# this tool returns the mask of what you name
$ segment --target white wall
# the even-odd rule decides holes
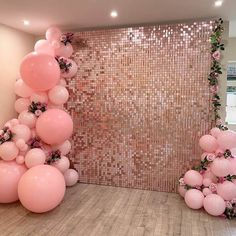
[[[26,54],[33,50],[33,46],[35,41],[35,37],[34,36],[0,24],[0,129],[6,121],[16,116],[14,109],[14,105],[15,97],[13,89],[15,80],[18,76],[19,66],[22,59]]]

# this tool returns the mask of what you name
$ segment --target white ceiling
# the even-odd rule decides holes
[[[222,7],[218,8],[214,7],[215,0],[0,0],[0,22],[13,27],[36,35],[43,34],[48,27],[52,25],[56,25],[60,27],[64,30],[80,29],[85,28],[108,27],[115,26],[162,22],[217,17],[221,17],[226,20],[236,21],[236,0],[224,0]],[[114,9],[118,11],[118,17],[114,19],[110,17],[110,11]],[[23,19],[30,20],[30,26],[23,26]],[[236,37],[236,27],[233,26],[230,35]]]

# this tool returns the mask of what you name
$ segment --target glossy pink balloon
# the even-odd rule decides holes
[[[53,146],[53,148],[52,146],[53,150],[60,150],[60,151],[62,155],[66,155],[70,152],[71,148],[71,144],[69,140],[67,140],[61,144]]]
[[[217,148],[218,147],[217,143],[216,138],[212,137],[214,136],[209,135],[205,135],[201,137],[199,141],[199,144],[202,149],[207,152],[210,153],[214,152]]]
[[[226,206],[225,202],[223,198],[216,194],[210,194],[206,196],[203,203],[204,207],[204,208],[208,214],[215,216],[219,216],[223,214],[225,210]]]
[[[65,192],[65,181],[63,175],[56,168],[49,165],[39,165],[34,167],[33,167],[26,172],[21,178],[18,185],[18,192],[19,198],[23,206],[27,209],[33,212],[37,213],[41,213],[49,211],[53,209],[60,204],[64,196]]]
[[[229,149],[236,148],[236,132],[230,131],[232,130],[228,130],[226,131],[222,131],[220,135],[218,135],[217,140],[217,142],[220,148],[224,150],[227,149]]]
[[[56,86],[49,91],[48,94],[50,100],[53,104],[60,105],[64,104],[68,99],[69,97],[69,93],[67,89],[64,86],[58,85]]]
[[[184,187],[185,186],[179,186],[178,189],[179,194],[184,198],[187,191]]]
[[[71,186],[75,185],[78,181],[78,172],[76,170],[72,169],[69,169],[65,171],[64,176],[66,184],[66,186]]]
[[[21,125],[22,124],[28,126],[29,128],[33,128],[35,127],[37,118],[36,117],[33,113],[29,112],[26,110],[22,112],[21,112],[18,117],[18,119]]]
[[[28,110],[28,106],[29,107],[31,103],[29,99],[27,98],[20,98],[16,100],[15,103],[14,107],[15,107],[16,112],[21,113],[23,111]]]
[[[62,34],[61,30],[59,28],[55,27],[51,27],[47,29],[46,33],[45,37],[46,35],[46,39],[50,41],[50,42],[57,41],[59,40]]]
[[[46,156],[44,152],[44,151],[39,148],[34,148],[30,150],[26,153],[25,160],[25,165],[29,168],[31,168],[35,166],[44,164],[46,160]]]
[[[185,202],[189,208],[194,209],[200,209],[203,205],[204,196],[202,192],[196,189],[191,189],[187,191],[185,195]]]
[[[14,160],[17,156],[19,154],[19,150],[15,144],[14,142],[8,141],[9,142],[4,142],[4,143],[0,145],[0,156],[3,160],[8,161]]]
[[[38,53],[49,54],[47,55],[55,56],[55,52],[53,47],[49,41],[48,40],[40,39],[42,40],[38,40],[35,45],[34,48],[34,50]]]
[[[221,134],[221,130],[219,128],[215,127],[211,129],[210,132],[211,135],[216,138]]]
[[[24,57],[20,67],[20,73],[22,78],[27,85],[33,89],[37,91],[45,91],[50,89],[55,86],[58,82],[60,77],[60,69],[58,63],[55,59],[55,58],[49,55],[36,53],[37,52],[34,52],[29,54]]]
[[[216,158],[212,163],[210,167],[211,171],[215,176],[219,177],[223,177],[228,175],[229,173],[230,175],[231,168],[229,160],[228,160],[223,157],[224,158]]]
[[[35,92],[31,95],[30,100],[31,102],[35,102],[46,103],[48,102],[48,97],[46,92]]]
[[[189,185],[194,187],[195,186],[201,186],[203,181],[203,179],[202,175],[198,172],[194,170],[190,170],[186,172],[184,176],[184,182]]]
[[[70,63],[71,63],[72,66],[70,67],[68,72],[65,72],[60,75],[65,78],[70,78],[76,75],[78,69],[77,65],[73,60],[69,59],[66,60]]]
[[[223,198],[225,200],[231,200],[235,198],[236,198],[236,185],[233,183],[229,181],[224,181],[223,183],[219,183],[217,186],[217,194]]]
[[[19,139],[23,139],[26,142],[28,142],[31,137],[31,131],[29,127],[25,125],[21,124],[17,125],[16,125],[11,128],[11,131],[14,133],[13,140],[16,141]]]
[[[14,161],[0,161],[0,203],[9,203],[14,202],[18,200],[18,195],[17,191],[18,183],[22,175],[26,172],[27,168],[23,165],[19,165]]]
[[[53,145],[59,144],[63,142],[69,138],[72,134],[73,130],[73,122],[71,118],[65,111],[58,109],[49,109],[41,115],[38,119],[36,123],[36,131],[38,135],[45,143]]]
[[[65,46],[63,43],[61,43],[59,48],[56,48],[55,51],[56,56],[68,58],[72,55],[73,51],[73,48],[71,44],[69,43],[68,42]]]
[[[14,91],[16,94],[17,95],[24,98],[31,96],[31,95],[33,92],[33,90],[27,85],[26,84],[22,79],[18,79],[20,80],[17,80],[15,84]]]
[[[70,165],[69,159],[67,157],[63,156],[62,155],[61,159],[57,160],[56,162],[52,163],[52,167],[53,166],[63,173],[67,170],[69,169]]]

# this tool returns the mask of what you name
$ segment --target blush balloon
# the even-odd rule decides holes
[[[19,139],[23,139],[26,142],[28,142],[31,137],[31,131],[29,127],[25,125],[21,124],[17,125],[15,125],[15,126],[11,128],[11,132],[12,131],[14,135],[13,136],[13,140],[16,141]]]
[[[236,148],[236,132],[231,131],[229,130],[225,130],[227,131],[222,131],[220,135],[218,135],[217,140],[217,142],[220,148],[224,150],[229,149]]]
[[[59,171],[63,173],[67,170],[69,169],[70,165],[69,159],[67,157],[63,156],[62,155],[61,159],[57,160],[56,162],[52,163],[52,167],[53,166],[59,170]]]
[[[15,105],[14,106],[17,113],[20,113],[26,110],[28,110],[28,106],[29,107],[31,103],[29,99],[27,98],[20,98],[15,101]]]
[[[45,34],[47,40],[51,42],[55,41],[59,41],[62,34],[61,30],[59,28],[55,27],[51,27],[47,29],[46,34],[46,36]]]
[[[212,163],[210,168],[212,173],[216,176],[218,177],[222,177],[226,176],[230,174],[231,168],[229,160],[228,160],[223,157],[224,158],[216,158]]]
[[[37,118],[36,117],[33,113],[29,112],[26,110],[22,112],[21,112],[18,117],[18,119],[21,125],[22,124],[28,126],[29,128],[33,128],[35,127]]]
[[[45,155],[44,151],[39,148],[34,148],[30,150],[26,153],[25,160],[25,165],[29,168],[31,168],[35,166],[44,164],[46,159],[46,155]]]
[[[35,45],[34,48],[34,49],[37,53],[41,53],[46,54],[51,56],[55,56],[55,52],[53,47],[49,41],[48,40],[40,39],[42,40],[38,40]]]
[[[24,156],[20,155],[16,157],[16,163],[20,165],[24,164]]]
[[[205,187],[209,187],[209,186],[212,182],[213,181],[209,178],[204,178],[203,180],[203,184]]]
[[[187,191],[184,187],[185,186],[179,186],[178,189],[179,194],[184,198]]]
[[[208,188],[204,188],[202,192],[204,195],[204,196],[208,196],[206,195],[212,194],[211,190]]]
[[[190,170],[186,172],[184,176],[184,182],[188,185],[192,186],[192,187],[196,186],[200,186],[202,185],[203,179],[202,175],[198,172],[194,170]]]
[[[216,194],[210,194],[206,196],[203,203],[204,207],[204,208],[208,214],[215,216],[219,216],[223,214],[225,210],[226,206],[224,199],[220,196]]]
[[[216,138],[221,134],[221,130],[219,128],[215,127],[211,129],[210,132],[211,135]]]
[[[73,169],[69,169],[65,171],[64,175],[66,186],[71,186],[75,185],[78,181],[78,172],[75,170]]]
[[[236,198],[236,185],[233,183],[229,181],[224,181],[224,182],[217,185],[217,194],[223,198],[225,200],[229,200],[227,201],[234,199],[232,198]]]
[[[17,156],[19,154],[19,150],[15,144],[15,143],[10,141],[8,142],[4,142],[4,143],[0,145],[0,156],[3,160],[8,161],[14,160]]]
[[[199,141],[199,146],[205,151],[209,153],[210,153],[214,152],[217,148],[218,147],[217,143],[216,138],[212,137],[214,136],[209,135],[205,135],[201,137]]]
[[[64,86],[58,85],[56,86],[49,91],[48,94],[50,100],[53,104],[60,105],[64,104],[68,99],[69,97],[69,93],[67,89]]]
[[[56,56],[68,58],[72,56],[71,55],[73,54],[73,48],[71,44],[69,43],[68,42],[65,46],[63,43],[61,43],[59,48],[56,48],[55,51]]]
[[[202,208],[203,204],[204,196],[202,192],[196,189],[191,189],[187,191],[185,195],[185,202],[189,208],[194,209],[198,209]]]
[[[48,102],[48,97],[46,92],[35,92],[31,95],[30,100],[31,102],[35,102],[46,103]]]
[[[33,92],[33,90],[27,85],[26,84],[22,79],[18,79],[20,80],[17,80],[15,84],[14,91],[16,94],[17,95],[24,98],[31,96],[31,95]]]

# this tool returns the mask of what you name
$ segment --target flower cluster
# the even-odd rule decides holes
[[[70,68],[72,65],[73,64],[66,59],[67,58],[60,57],[56,57],[56,59],[59,65],[60,69],[62,73],[68,73],[70,69]]]
[[[0,131],[0,144],[2,144],[7,141],[10,141],[12,139],[13,135],[13,134],[10,129],[9,127],[5,127],[1,130]]]
[[[46,104],[38,102],[32,102],[28,109],[29,112],[33,113],[38,117],[43,113],[41,112],[45,112],[46,110]]]
[[[51,164],[59,160],[60,158],[61,160],[61,152],[58,150],[54,151],[52,151],[49,155],[49,157],[47,161],[47,164]]]
[[[66,47],[67,43],[72,43],[74,36],[74,34],[72,33],[66,33],[62,35],[60,40]]]
[[[42,148],[42,141],[37,137],[33,138],[28,141],[28,144],[31,149],[36,148]]]

